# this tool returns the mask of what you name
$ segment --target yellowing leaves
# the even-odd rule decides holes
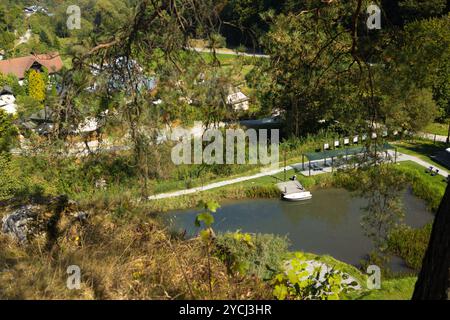
[[[33,70],[30,70],[27,76],[28,86],[28,95],[38,101],[42,103],[45,100],[46,96],[46,82],[45,84],[44,78],[41,73],[37,71],[32,69]]]

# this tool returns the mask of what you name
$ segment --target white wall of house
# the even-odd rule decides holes
[[[231,105],[235,111],[247,111],[249,108],[249,99],[246,95],[239,91],[228,95],[227,100],[227,104]]]
[[[238,103],[233,105],[234,110],[237,111],[247,111],[249,108],[249,101],[244,101],[240,103]]]
[[[16,114],[17,112],[17,107],[15,103],[16,100],[14,96],[10,94],[5,94],[0,96],[0,108],[9,114]]]

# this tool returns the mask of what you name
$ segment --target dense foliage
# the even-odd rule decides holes
[[[403,258],[407,266],[417,271],[420,271],[425,253],[429,243],[432,228],[432,224],[428,224],[424,227],[419,229],[414,229],[410,227],[403,226],[392,232],[389,236],[387,242],[389,252],[402,258]]]
[[[247,274],[254,275],[262,279],[271,279],[275,273],[281,270],[281,264],[288,252],[288,240],[274,235],[260,234],[252,235],[239,232],[234,233],[228,233],[217,236],[216,243],[217,250],[215,254],[235,271],[240,271],[241,274]]]
[[[7,114],[4,110],[0,109],[0,153],[9,152],[11,148],[16,140],[17,134],[17,130],[13,123],[13,116]]]
[[[215,236],[213,229],[214,215],[219,204],[209,200],[202,203],[204,209],[195,222],[201,227],[200,238],[192,242],[176,239],[154,223],[128,221],[142,212],[156,212],[158,207],[138,207],[149,194],[202,185],[206,182],[258,170],[256,166],[196,165],[175,167],[170,160],[171,143],[161,143],[159,134],[162,130],[201,121],[203,127],[219,126],[225,121],[230,123],[248,116],[257,117],[279,115],[288,138],[283,144],[290,159],[298,160],[301,154],[321,147],[323,141],[373,130],[421,131],[435,117],[444,122],[450,118],[449,95],[449,23],[448,6],[444,0],[381,1],[383,16],[381,30],[367,30],[365,9],[371,1],[272,0],[154,0],[81,0],[76,3],[81,8],[81,29],[68,30],[66,10],[71,1],[47,0],[38,2],[50,10],[24,16],[23,7],[32,3],[24,0],[4,0],[0,6],[0,46],[6,58],[56,51],[60,53],[66,67],[58,78],[49,79],[46,72],[29,71],[22,87],[14,76],[0,75],[0,85],[13,88],[19,108],[18,119],[0,111],[0,200],[23,203],[45,201],[62,194],[82,201],[84,210],[92,210],[96,216],[85,225],[70,224],[66,215],[59,222],[60,212],[44,214],[44,226],[54,225],[57,230],[55,239],[36,239],[40,255],[18,248],[19,255],[8,250],[16,246],[0,235],[0,261],[7,266],[9,279],[20,279],[21,292],[0,285],[0,295],[7,297],[26,296],[27,278],[22,276],[20,267],[36,269],[37,288],[30,296],[65,297],[62,267],[71,259],[88,267],[86,296],[97,298],[271,298],[267,283],[260,280],[273,278],[274,296],[280,299],[336,299],[348,290],[342,273],[331,268],[324,276],[317,271],[307,272],[306,257],[299,255],[283,263],[287,242],[279,237],[238,233]],[[424,249],[428,230],[399,229],[403,211],[398,197],[409,182],[414,192],[436,209],[442,196],[440,187],[422,179],[419,171],[383,166],[370,166],[332,176],[305,178],[305,186],[334,184],[356,190],[369,200],[363,222],[366,232],[379,247],[404,257],[410,266],[417,268]],[[28,145],[20,155],[10,155],[21,122],[44,106],[54,110],[54,125],[46,137],[24,130]],[[251,96],[249,113],[236,113],[227,101],[230,89],[240,88]],[[266,184],[237,188],[233,193],[248,197],[279,195],[272,180]],[[243,51],[257,50],[270,56],[261,58],[221,57],[216,51],[226,46]],[[86,135],[73,134],[89,118],[97,119],[101,127]],[[51,277],[56,278],[59,292],[48,293],[42,284]],[[205,55],[193,50],[194,40],[207,45],[214,52]],[[81,145],[89,150],[82,156],[71,156]],[[97,152],[91,151],[88,142],[98,142]],[[161,203],[165,210],[176,206],[174,199],[171,204]],[[197,201],[195,194],[189,204]]]
[[[329,267],[325,270],[322,265],[311,265],[312,261],[307,260],[304,254],[300,253],[296,253],[294,258],[286,261],[282,272],[275,276],[273,281],[274,285],[274,296],[279,300],[338,300],[344,297],[348,292],[352,291],[352,286],[357,285],[356,281],[345,281],[350,276],[336,269]],[[312,273],[310,269],[313,269]]]

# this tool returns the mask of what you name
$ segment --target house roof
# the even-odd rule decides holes
[[[58,53],[50,53],[48,54],[32,55],[24,57],[16,58],[5,60],[0,61],[0,73],[7,75],[12,73],[20,79],[24,78],[26,73],[31,67],[35,62],[43,66],[48,70],[49,74],[55,73],[59,71],[63,68],[63,63],[61,58]]]

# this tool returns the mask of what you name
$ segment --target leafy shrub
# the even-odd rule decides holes
[[[326,267],[326,270],[323,270],[324,266],[320,263],[313,267],[313,271],[311,271],[310,261],[301,253],[296,253],[294,258],[286,262],[283,272],[276,275],[273,281],[274,289],[273,294],[279,300],[291,299],[294,300],[337,300],[346,293],[351,290],[351,286],[357,286],[356,282],[348,283],[344,281],[349,275],[330,267]]]
[[[445,191],[444,189],[434,184],[430,181],[424,178],[424,176],[419,170],[412,168],[403,167],[399,167],[395,169],[402,172],[403,172],[411,183],[412,188],[414,195],[426,201],[430,209],[434,211],[438,209]]]
[[[0,200],[5,200],[10,198],[14,196],[23,186],[23,181],[20,175],[20,167],[16,163],[12,161],[10,155],[4,153],[0,153]]]
[[[46,95],[46,82],[43,75],[39,72],[33,69],[28,72],[27,76],[28,94],[31,97],[35,99],[40,102],[44,102]]]
[[[14,143],[17,135],[17,131],[13,123],[13,117],[5,112],[4,110],[0,109],[0,152],[9,152],[10,149]]]
[[[263,279],[268,279],[272,278],[273,274],[280,271],[282,262],[288,252],[288,242],[287,238],[277,236],[268,234],[259,234],[253,235],[237,232],[235,233],[228,233],[219,235],[216,239],[216,246],[215,255],[231,269],[235,272],[244,273],[256,276]]]
[[[211,35],[209,40],[208,43],[208,48],[225,48],[226,46],[226,39],[221,35],[216,33]]]

